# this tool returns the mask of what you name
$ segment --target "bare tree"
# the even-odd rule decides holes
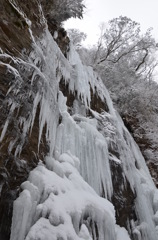
[[[120,16],[119,18],[115,18],[111,20],[108,24],[101,24],[101,32],[100,36],[96,50],[94,59],[96,64],[98,65],[108,61],[114,63],[114,64],[118,62],[123,58],[131,62],[136,71],[140,70],[140,68],[144,67],[150,53],[156,46],[155,40],[151,36],[151,29],[148,29],[145,34],[141,34],[140,28],[140,24],[137,23],[129,18]]]

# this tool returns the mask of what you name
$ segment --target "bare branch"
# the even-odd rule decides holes
[[[135,71],[137,72],[141,66],[142,65],[144,64],[149,52],[148,49],[142,49],[146,52],[142,60],[138,65],[139,66],[137,66]]]

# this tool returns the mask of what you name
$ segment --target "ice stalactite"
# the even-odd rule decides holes
[[[70,62],[72,62],[76,71],[73,76],[75,80],[74,85],[72,84],[73,78],[71,78],[69,87],[71,91],[79,90],[81,102],[87,103],[84,101],[89,98],[88,103],[90,100],[90,86],[100,94],[101,99],[105,99],[109,109],[109,113],[98,114],[97,112],[90,110],[93,116],[93,118],[86,117],[81,114],[82,110],[79,106],[73,105],[73,114],[71,117],[65,108],[61,113],[62,120],[57,130],[57,135],[56,148],[60,153],[67,151],[71,152],[80,159],[81,163],[80,171],[84,179],[101,195],[104,191],[105,197],[110,198],[113,192],[113,188],[111,178],[111,173],[109,169],[109,161],[116,161],[122,167],[124,178],[124,184],[123,188],[126,188],[126,181],[128,181],[133,192],[136,196],[135,201],[135,210],[137,217],[137,221],[132,223],[133,229],[133,236],[144,240],[158,238],[155,223],[153,220],[155,212],[153,205],[153,200],[156,189],[142,155],[138,147],[124,125],[120,117],[114,109],[110,98],[105,87],[101,85],[99,78],[94,79],[91,74],[90,81],[83,72],[85,71],[89,72],[88,68],[82,68],[81,62],[75,53],[71,52]],[[115,145],[116,147],[117,156],[112,154],[109,148],[114,148]],[[82,76],[84,74],[84,81],[81,83]],[[89,106],[85,104],[85,109]],[[99,126],[102,126],[98,132]],[[102,88],[102,92],[98,90]],[[80,86],[77,82],[81,84],[81,88]]]
[[[15,150],[16,156],[20,155],[23,144],[27,135],[31,133],[38,108],[40,112],[39,117],[39,124],[40,128],[39,133],[39,140],[38,147],[40,147],[40,143],[43,130],[46,125],[46,137],[47,141],[52,143],[50,150],[52,154],[54,146],[53,138],[55,142],[55,132],[58,121],[59,111],[57,105],[57,101],[58,85],[62,75],[65,79],[70,78],[70,70],[71,66],[65,58],[53,40],[51,35],[47,29],[45,32],[45,38],[40,38],[37,42],[33,42],[33,46],[34,50],[30,54],[25,60],[18,58],[14,58],[6,54],[1,54],[0,58],[2,58],[10,61],[14,67],[8,64],[4,64],[8,71],[13,75],[14,80],[10,85],[7,95],[6,104],[9,108],[9,112],[8,117],[5,122],[1,134],[0,141],[2,141],[4,137],[8,127],[10,120],[10,116],[17,113],[21,107],[21,101],[28,102],[27,109],[28,107],[28,113],[26,117],[20,116],[18,120],[22,135],[21,136],[22,140],[23,139],[17,147],[16,152]],[[10,151],[11,151],[16,142],[14,140],[14,144],[10,144]]]
[[[61,123],[58,127],[57,132],[56,143],[55,148],[60,154],[66,151],[70,151],[71,153],[79,158],[81,162],[81,166],[80,170],[82,175],[87,182],[93,187],[98,194],[102,195],[104,191],[105,196],[110,198],[112,194],[112,184],[109,164],[108,153],[108,149],[107,144],[104,137],[98,132],[96,127],[97,123],[96,119],[90,119],[76,114],[71,117],[67,111],[60,111],[62,119]],[[62,99],[62,92],[60,96]],[[62,104],[64,103],[60,100]]]

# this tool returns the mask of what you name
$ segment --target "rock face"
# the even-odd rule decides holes
[[[1,50],[0,59],[0,107],[1,111],[0,124],[1,139],[0,152],[0,180],[1,184],[0,207],[0,239],[9,239],[11,222],[13,200],[17,197],[19,192],[21,183],[26,179],[30,170],[34,168],[47,150],[46,146],[43,141],[43,147],[37,155],[38,129],[39,129],[38,114],[36,115],[34,127],[31,135],[27,135],[24,140],[21,133],[23,127],[19,125],[19,118],[27,118],[29,113],[32,108],[33,99],[28,95],[30,91],[30,81],[33,70],[24,68],[22,65],[14,61],[16,56],[22,60],[26,60],[32,48],[32,41],[29,29],[29,20],[20,14],[19,9],[24,9],[26,14],[32,21],[34,18],[33,25],[34,36],[38,36],[42,31],[44,25],[38,22],[40,14],[39,9],[32,0],[28,5],[26,0],[19,4],[18,1],[16,3],[9,1],[2,0],[0,4],[0,12],[1,16],[0,23],[0,46]],[[20,143],[24,146],[20,155],[15,152]],[[18,77],[15,73],[19,73],[19,79],[22,75],[24,80],[21,84],[17,79]],[[7,131],[2,140],[2,137],[5,126],[7,127]],[[36,87],[32,90],[36,92]],[[14,101],[15,105],[11,105]]]
[[[81,161],[80,172],[85,181],[101,196],[112,202],[116,211],[116,223],[128,230],[132,240],[157,240],[155,227],[158,223],[157,218],[158,199],[157,192],[141,154],[120,118],[114,110],[106,88],[90,67],[83,66],[81,60],[71,45],[64,29],[60,26],[59,15],[53,14],[57,1],[52,2],[50,14],[48,10],[47,1],[39,1],[1,0],[0,7],[0,106],[1,113],[0,123],[0,240],[10,240],[10,235],[14,200],[16,199],[14,209],[18,206],[23,207],[22,198],[16,198],[23,195],[22,189],[28,190],[28,184],[24,183],[21,188],[21,184],[29,178],[30,183],[36,193],[37,188],[36,181],[30,172],[35,168],[34,173],[38,171],[50,173],[42,167],[35,167],[42,163],[61,178],[62,173],[68,179],[71,171],[67,170],[63,173],[59,172],[58,165],[50,164],[48,156],[62,163],[62,157],[66,153],[73,165],[77,158]],[[97,214],[88,210],[79,219],[75,219],[75,212],[72,219],[76,234],[83,234],[81,227],[83,222],[86,227],[86,232],[90,232],[87,239],[105,239],[107,232],[110,240],[120,239],[114,231],[108,233],[108,223],[105,219],[106,231],[102,236],[98,229],[104,230],[99,225],[99,217],[94,221]],[[36,220],[30,217],[28,226],[17,225],[17,229],[12,228],[11,240],[35,239],[30,231],[31,226],[37,227],[36,222],[41,218],[39,214]],[[47,199],[36,198],[37,209]],[[12,226],[16,226],[17,213],[15,209]],[[43,216],[48,220],[54,224],[54,220],[50,220],[48,216]],[[18,219],[26,220],[22,214]],[[129,239],[128,235],[125,230],[124,236]],[[89,189],[87,185],[81,190]],[[35,208],[33,214],[38,215]],[[47,185],[46,190],[51,191]],[[56,191],[52,193],[57,196]],[[112,205],[107,202],[108,207]],[[76,182],[74,181],[73,190]]]
[[[39,161],[44,159],[45,154],[49,151],[45,137],[45,128],[41,138],[40,148],[38,152],[39,128],[39,119],[40,109],[38,105],[31,134],[27,133],[23,136],[22,132],[24,127],[22,121],[28,119],[33,108],[34,97],[39,88],[38,83],[39,76],[36,76],[36,82],[31,83],[35,69],[30,62],[26,67],[26,62],[28,62],[28,57],[33,49],[34,39],[43,34],[43,31],[46,26],[46,22],[43,18],[40,7],[36,1],[10,1],[2,0],[0,4],[0,12],[1,16],[0,23],[0,48],[1,52],[0,57],[0,107],[1,111],[0,124],[1,139],[0,152],[0,180],[1,184],[0,207],[0,239],[9,239],[11,222],[13,200],[18,196],[21,183],[26,180],[31,169],[35,167]],[[64,38],[59,33],[61,46]],[[55,25],[54,30],[58,30],[59,27]],[[65,49],[67,45],[63,43]]]

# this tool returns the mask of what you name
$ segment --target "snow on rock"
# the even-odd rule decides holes
[[[113,205],[109,201],[98,196],[94,190],[84,181],[75,167],[76,163],[76,157],[74,157],[68,153],[64,153],[59,157],[60,161],[54,159],[50,157],[46,157],[46,166],[39,164],[30,174],[27,182],[22,184],[23,191],[14,203],[13,222],[12,229],[11,240],[33,240],[37,239],[41,240],[62,239],[79,239],[92,240],[94,232],[93,234],[94,229],[91,229],[91,224],[96,224],[98,231],[99,239],[117,240],[130,239],[128,238],[122,238],[122,236],[128,236],[124,228],[118,231],[118,228],[115,223],[115,214]]]

